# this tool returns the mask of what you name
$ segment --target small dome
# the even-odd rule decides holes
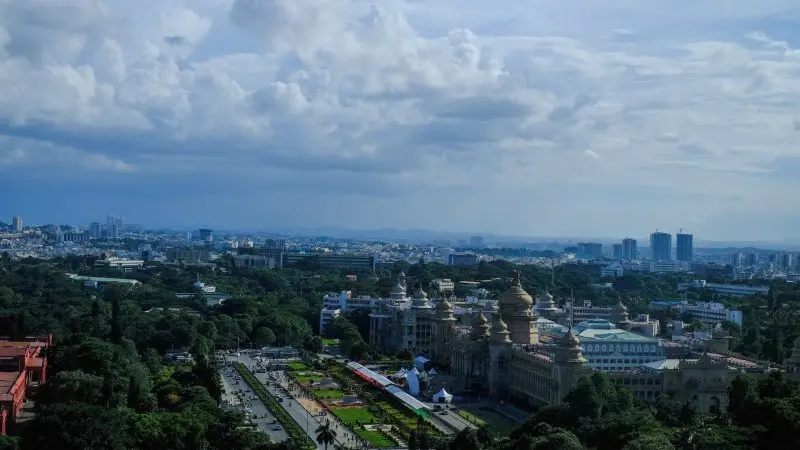
[[[576,348],[580,346],[580,340],[574,335],[570,329],[566,334],[562,337],[560,342],[562,347],[569,348]]]
[[[444,297],[437,302],[436,309],[437,311],[446,312],[451,312],[452,310],[452,306]]]
[[[508,331],[508,327],[507,325],[502,319],[499,314],[497,314],[493,316],[492,327],[492,331],[495,332],[504,332]]]
[[[477,327],[482,326],[486,326],[489,322],[481,310],[478,315],[475,319],[473,323],[473,326]]]
[[[627,312],[627,307],[622,303],[621,298],[618,302],[612,309],[615,312]]]
[[[511,287],[503,293],[499,301],[499,305],[502,309],[503,306],[518,307],[529,309],[532,307],[534,302],[532,297],[521,287],[520,273],[515,270],[514,279]]]
[[[419,286],[418,286],[414,294],[414,297],[418,299],[426,299],[428,298],[428,294],[422,289],[421,285]]]

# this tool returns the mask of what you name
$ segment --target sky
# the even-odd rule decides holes
[[[26,223],[86,223],[114,214],[147,226],[276,229],[287,227],[410,228],[523,236],[643,236],[657,229],[676,232],[680,228],[709,240],[796,240],[800,222],[800,7],[796,0],[697,0],[497,0],[136,0],[0,0],[0,216],[22,215]]]

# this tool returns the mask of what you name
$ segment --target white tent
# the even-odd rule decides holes
[[[427,372],[429,376],[433,376],[438,374],[437,370],[436,372],[435,369],[436,368],[432,368]]]
[[[446,392],[447,391],[443,388],[433,396],[433,402],[436,403],[450,403],[452,399],[452,395]]]
[[[420,373],[420,371],[415,367],[406,373],[409,373],[407,374],[419,375]]]
[[[399,371],[392,375],[397,378],[401,378],[405,376],[406,374],[406,370],[401,368]]]

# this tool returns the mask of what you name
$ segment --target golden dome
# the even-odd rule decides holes
[[[580,342],[578,338],[574,335],[570,329],[561,339],[561,346],[565,348],[575,348],[580,346]]]
[[[492,331],[495,332],[504,332],[508,331],[508,329],[507,325],[502,319],[499,314],[495,314],[497,315],[493,315],[492,327]]]
[[[627,312],[627,308],[622,302],[620,298],[615,306],[613,306],[612,310],[616,312]]]
[[[438,301],[436,306],[436,310],[442,312],[451,312],[452,310],[452,305],[444,298],[443,298]]]
[[[529,309],[533,306],[534,300],[521,286],[520,274],[519,271],[514,271],[514,280],[511,287],[503,293],[499,301],[499,306],[523,307],[521,308]]]

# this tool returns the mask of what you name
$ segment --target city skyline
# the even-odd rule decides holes
[[[781,0],[757,3],[741,0],[725,3],[700,0],[688,11],[660,2],[613,0],[599,4],[511,0],[491,12],[478,0],[405,1],[209,0],[142,1],[82,0],[60,3],[36,1],[1,3],[0,9],[0,57],[5,83],[15,87],[0,99],[0,181],[0,211],[30,223],[64,222],[89,225],[111,211],[152,228],[216,227],[259,229],[338,227],[353,229],[425,229],[518,236],[647,236],[654,230],[688,230],[716,241],[796,241],[798,172],[800,158],[793,147],[800,125],[793,106],[800,98],[793,87],[800,34],[786,22],[800,17],[796,2]]]

